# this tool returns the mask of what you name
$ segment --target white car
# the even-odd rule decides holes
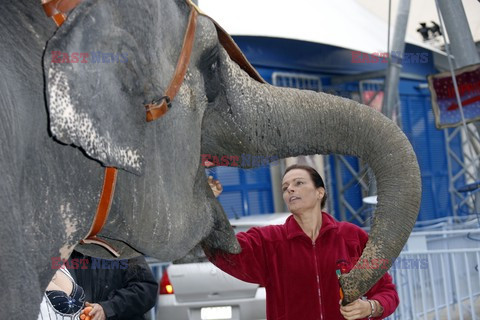
[[[247,320],[266,319],[266,297],[265,288],[258,285],[241,281],[223,272],[211,263],[207,261],[198,263],[176,264],[171,264],[164,270],[160,285],[160,292],[157,307],[156,320],[218,320],[222,319]],[[289,214],[266,214],[229,220],[232,226],[236,232],[245,231],[254,226],[262,226],[278,224],[283,224]]]

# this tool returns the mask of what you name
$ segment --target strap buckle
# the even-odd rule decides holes
[[[162,100],[165,100],[165,102],[168,108],[170,109],[171,107],[171,100],[169,96],[165,95],[157,99],[152,100],[151,105],[160,105],[162,104]]]

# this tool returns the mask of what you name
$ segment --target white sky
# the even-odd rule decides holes
[[[280,0],[199,0],[199,7],[219,23],[228,32],[233,35],[247,35],[266,36],[296,39],[329,44],[370,53],[387,51],[387,36],[388,0]],[[412,4],[407,32],[407,41],[425,47],[431,46],[422,42],[421,37],[416,31],[420,21],[430,24],[431,20],[438,22],[433,0],[411,0]],[[464,0],[469,21],[475,35],[475,39],[480,40],[480,3],[476,0]],[[392,18],[395,18],[395,10],[399,0],[392,0]]]

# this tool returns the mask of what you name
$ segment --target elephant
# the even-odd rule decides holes
[[[357,156],[370,165],[377,179],[378,203],[369,240],[362,256],[366,259],[392,259],[398,256],[414,225],[418,213],[421,193],[419,168],[413,148],[404,134],[393,122],[375,110],[351,100],[322,93],[274,87],[266,83],[248,67],[241,67],[242,54],[232,57],[218,38],[227,37],[211,19],[201,13],[198,17],[188,68],[167,113],[154,121],[146,122],[144,106],[163,97],[174,72],[193,5],[186,0],[85,0],[69,11],[65,22],[59,28],[45,14],[40,3],[28,0],[5,0],[0,3],[2,39],[0,43],[1,165],[0,196],[1,200],[0,255],[0,311],[11,319],[36,319],[42,294],[54,272],[53,261],[68,258],[74,248],[96,257],[113,258],[101,245],[78,245],[90,230],[104,185],[105,168],[117,168],[115,191],[108,219],[98,236],[116,246],[121,258],[144,254],[166,261],[180,258],[201,245],[212,250],[238,253],[240,248],[223,209],[209,188],[201,158],[201,154],[238,156],[243,154],[277,158],[314,154],[341,154]],[[387,270],[358,268],[340,277],[345,303],[352,301],[368,290]]]

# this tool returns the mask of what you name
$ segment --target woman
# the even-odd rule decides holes
[[[82,311],[82,307],[84,306],[85,298],[83,288],[76,284],[69,272],[63,265],[62,267],[57,270],[47,287],[42,301],[40,305],[40,312],[37,320],[62,320],[71,319],[78,320]]]
[[[315,169],[307,166],[293,165],[286,169],[282,182],[283,198],[292,214],[284,224],[251,229],[237,234],[237,238],[243,250],[239,255],[207,254],[213,263],[226,272],[244,281],[258,283],[266,288],[267,298],[267,319],[274,320],[322,319],[326,320],[347,319],[382,319],[392,314],[398,305],[399,299],[390,275],[386,274],[367,292],[366,299],[359,299],[346,306],[339,306],[340,290],[336,270],[349,271],[361,255],[368,238],[367,233],[360,228],[350,223],[337,221],[322,210],[327,197],[323,180]],[[219,182],[209,178],[209,182],[216,196],[220,193],[222,188]]]

